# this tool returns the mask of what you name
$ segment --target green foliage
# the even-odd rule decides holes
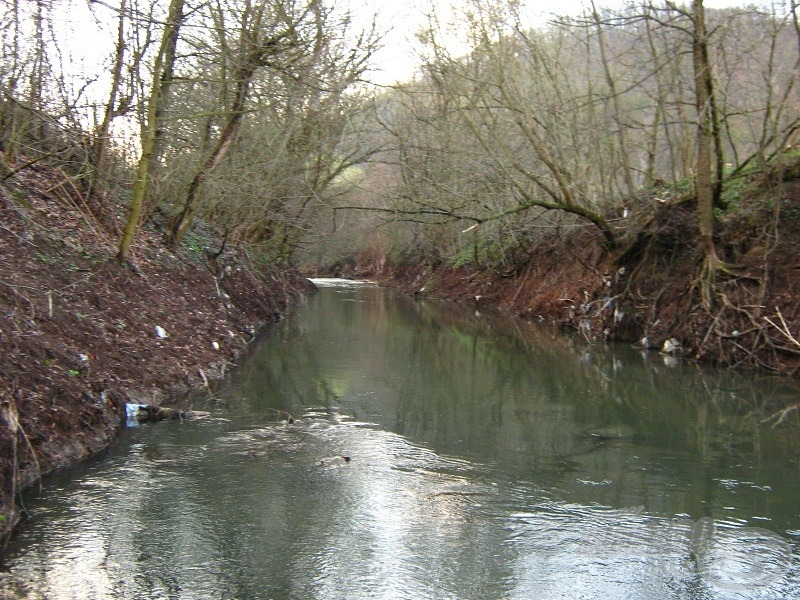
[[[674,192],[679,194],[688,192],[693,189],[694,181],[692,177],[688,177],[678,181],[672,185],[668,185],[667,188]]]
[[[793,146],[787,149],[783,152],[777,155],[772,159],[771,164],[777,163],[775,162],[780,161],[786,163],[795,163],[800,161],[800,147]]]
[[[48,265],[56,264],[58,261],[58,257],[48,255],[40,251],[36,251],[36,257],[42,262]]]
[[[749,179],[745,177],[739,177],[727,180],[726,180],[723,187],[722,198],[727,210],[735,209],[736,206],[742,198],[743,194],[749,183]]]
[[[265,267],[272,267],[283,266],[287,264],[290,257],[288,248],[283,245],[277,243],[273,244],[267,242],[251,247],[248,252],[250,259],[255,265]]]
[[[184,245],[189,251],[189,255],[193,262],[202,263],[207,244],[206,243],[207,241],[202,234],[199,229],[187,231],[184,237]]]
[[[502,240],[493,238],[489,239],[478,238],[471,244],[465,245],[450,261],[451,266],[455,268],[460,268],[471,265],[477,267],[490,267],[497,266],[505,262],[507,257],[513,246],[513,240],[508,239]]]
[[[451,265],[456,268],[461,268],[468,265],[472,263],[474,258],[474,246],[467,246],[462,249],[458,254],[451,259]]]
[[[788,200],[784,200],[781,205],[781,217],[786,221],[790,220],[793,221],[800,220],[800,205],[794,202]]]

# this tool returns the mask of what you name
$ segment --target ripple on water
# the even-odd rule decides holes
[[[544,502],[527,511],[511,513],[506,527],[508,534],[507,543],[518,548],[519,564],[512,577],[531,594],[541,597],[583,597],[601,588],[605,598],[651,597],[655,598],[714,597],[743,597],[776,598],[785,597],[784,587],[793,562],[791,546],[780,536],[768,530],[705,518],[695,522],[690,519],[664,519],[641,514],[641,507],[619,510]]]
[[[34,551],[41,557],[24,576],[42,581],[40,597],[113,597],[253,598],[270,596],[290,598],[605,598],[784,598],[787,573],[795,566],[790,545],[778,535],[734,520],[670,519],[647,515],[640,506],[620,509],[561,501],[550,492],[491,466],[445,456],[371,424],[354,420],[334,409],[311,408],[293,424],[266,422],[232,431],[226,429],[201,445],[182,446],[166,442],[133,445],[114,481],[91,473],[80,482],[67,504],[67,516]],[[71,595],[59,595],[66,587],[76,591]],[[169,570],[161,568],[169,556]]]
[[[696,563],[697,573],[709,587],[716,590],[738,594],[767,594],[774,591],[784,581],[792,566],[792,550],[787,541],[775,533],[762,528],[730,526],[706,517],[694,523],[690,545],[691,553]]]

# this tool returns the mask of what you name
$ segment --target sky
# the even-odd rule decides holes
[[[379,85],[388,85],[413,78],[418,63],[414,35],[425,23],[425,15],[433,6],[439,15],[451,15],[468,5],[467,1],[448,0],[329,0],[341,7],[349,6],[356,18],[356,24],[361,20],[366,26],[373,14],[377,15],[379,28],[387,32],[383,41],[383,47],[375,57],[376,69],[370,74],[372,80]],[[90,0],[74,0],[68,9],[57,9],[53,17],[65,30],[71,30],[67,37],[70,45],[74,68],[89,72],[112,51],[115,32],[112,11],[102,6],[103,2],[96,2],[93,13],[89,8]],[[588,4],[588,0],[559,0],[555,2],[539,0],[523,0],[531,16],[532,26],[538,23],[545,24],[555,10],[561,16],[579,14]],[[744,0],[705,0],[704,5],[708,8],[720,8],[755,3]],[[595,0],[598,8],[618,8],[626,4],[628,0]],[[453,35],[451,39],[452,49],[458,54],[458,45]],[[98,23],[96,16],[106,17],[106,24]],[[116,4],[116,0],[107,0],[110,5]]]
[[[450,0],[350,0],[350,6],[355,14],[368,18],[373,14],[377,14],[380,26],[388,30],[383,47],[376,57],[377,69],[371,74],[374,81],[380,85],[389,85],[398,81],[408,80],[413,77],[418,61],[414,48],[415,44],[414,35],[425,23],[425,15],[433,6],[439,15],[452,15],[469,2]],[[532,0],[522,1],[527,7],[527,12],[531,17],[531,25],[546,24],[556,14],[560,16],[579,15],[585,7],[592,5],[588,0],[560,0],[554,1]],[[704,0],[705,8],[721,8],[746,5],[763,4],[757,0]],[[620,8],[629,3],[629,0],[594,0],[598,8]]]

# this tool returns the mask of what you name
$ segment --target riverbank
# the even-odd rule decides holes
[[[43,475],[105,449],[124,424],[126,402],[170,403],[218,378],[234,365],[260,326],[276,320],[311,287],[298,273],[265,268],[250,263],[245,255],[228,251],[217,259],[210,258],[210,240],[197,235],[174,254],[163,249],[160,233],[146,226],[138,238],[131,265],[120,266],[113,257],[122,217],[110,214],[101,222],[72,189],[63,172],[40,163],[16,174],[12,186],[0,186],[0,452],[0,534],[4,539],[20,516],[17,493]]]
[[[627,342],[722,366],[796,377],[800,368],[800,183],[788,178],[776,189],[766,190],[756,185],[718,220],[717,250],[730,269],[717,273],[713,306],[704,302],[699,278],[704,257],[692,201],[667,202],[663,194],[637,199],[640,213],[615,223],[621,242],[612,252],[604,247],[602,238],[589,226],[541,236],[526,249],[526,254],[502,265],[453,267],[445,261],[425,265],[397,263],[382,257],[345,262],[328,272],[343,276],[366,277],[416,296],[448,299],[480,307],[498,308],[525,318],[552,322],[582,333],[589,339]]]

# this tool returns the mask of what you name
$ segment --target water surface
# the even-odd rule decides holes
[[[129,430],[107,455],[48,481],[42,492],[27,500],[33,516],[5,553],[2,589],[9,595],[32,598],[298,598],[456,598],[800,598],[799,434],[796,417],[776,426],[764,419],[798,395],[793,383],[703,369],[623,346],[594,345],[525,323],[438,303],[415,301],[369,285],[326,286],[286,320],[268,330],[235,374],[212,398],[194,402],[211,415],[193,422],[156,424]]]

